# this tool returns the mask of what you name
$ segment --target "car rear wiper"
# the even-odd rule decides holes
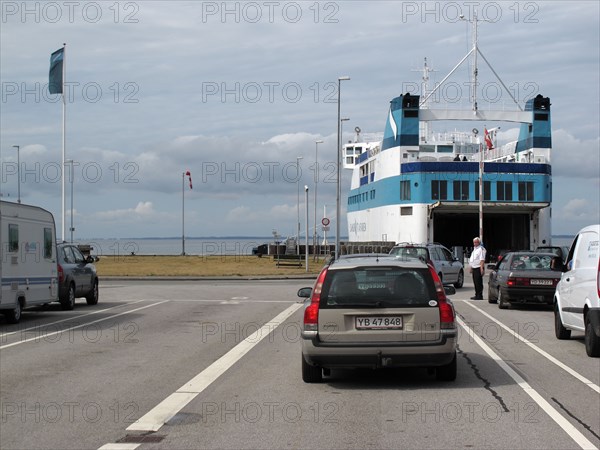
[[[349,302],[336,303],[337,306],[352,307],[381,307],[384,303],[380,301],[375,301],[377,302],[365,302],[347,303]]]

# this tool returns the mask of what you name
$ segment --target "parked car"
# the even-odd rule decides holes
[[[84,257],[76,244],[60,243],[57,245],[58,267],[59,295],[59,300],[63,309],[70,310],[74,308],[76,298],[81,297],[85,297],[88,305],[94,305],[98,303],[99,293],[97,272],[93,263],[95,259],[91,256]]]
[[[333,261],[321,271],[313,288],[301,288],[297,296],[306,298],[302,336],[302,379],[308,383],[320,382],[334,368],[349,368],[426,367],[435,369],[436,377],[440,380],[452,381],[457,377],[456,355],[457,335],[454,306],[446,296],[456,293],[454,287],[442,285],[433,267],[418,259],[383,256],[341,258]]]
[[[594,225],[582,229],[575,238],[567,257],[567,263],[555,293],[554,298],[555,334],[558,339],[569,339],[573,330],[585,333],[585,346],[587,355],[593,357],[600,357],[600,266],[599,251],[600,225]]]
[[[488,303],[497,303],[500,309],[509,308],[511,304],[516,303],[522,304],[527,303],[540,303],[552,305],[555,290],[561,275],[560,267],[553,268],[553,260],[557,256],[552,253],[541,253],[529,251],[508,252],[493,268],[489,275],[488,298]]]
[[[422,258],[433,265],[440,279],[444,285],[448,284],[452,284],[457,288],[462,288],[464,281],[464,271],[463,262],[454,257],[449,249],[440,244],[434,243],[424,244],[402,243],[394,246],[390,251],[390,255],[402,257],[413,257]]]

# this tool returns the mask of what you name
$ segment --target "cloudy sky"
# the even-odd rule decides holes
[[[424,56],[432,67],[431,82],[440,81],[466,54],[471,44],[470,25],[458,16],[486,18],[479,26],[479,47],[519,102],[539,93],[551,98],[553,135],[553,234],[573,234],[584,225],[599,222],[600,186],[599,2],[595,1],[405,2],[396,1],[270,2],[162,2],[158,1],[40,2],[1,1],[0,72],[2,91],[0,122],[1,191],[3,199],[17,200],[16,145],[20,145],[22,202],[45,207],[55,213],[60,238],[61,190],[60,178],[62,109],[59,96],[47,94],[49,55],[66,43],[67,89],[66,153],[74,162],[75,238],[177,236],[181,234],[182,174],[190,170],[194,189],[183,182],[187,236],[270,236],[273,229],[290,236],[296,228],[298,185],[310,187],[310,224],[312,219],[315,170],[318,166],[318,217],[326,204],[330,217],[335,205],[335,160],[338,77],[348,75],[352,80],[342,82],[341,101],[345,140],[352,138],[355,126],[372,135],[382,134],[390,100],[404,91],[418,89]],[[491,71],[481,64],[480,107],[510,107],[509,95],[500,92]],[[463,65],[452,78],[453,85],[440,96],[454,103],[458,94],[468,95],[469,66]],[[503,124],[498,136],[499,144],[516,138],[514,126]],[[349,188],[349,173],[344,173],[342,193]],[[318,163],[315,167],[315,140],[325,141],[318,145]],[[300,156],[301,178],[295,169]],[[67,214],[71,203],[67,184]],[[452,131],[455,124],[444,124],[445,130]]]

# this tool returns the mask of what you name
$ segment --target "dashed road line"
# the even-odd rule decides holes
[[[135,423],[129,426],[126,430],[145,431],[157,431],[183,408],[238,361],[300,308],[302,304],[295,303],[289,307],[238,344],[232,349],[169,396],[142,417]]]

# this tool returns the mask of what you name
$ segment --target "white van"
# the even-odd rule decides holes
[[[4,314],[10,323],[16,323],[20,320],[22,310],[27,307],[58,301],[58,289],[55,224],[53,216],[50,212],[38,207],[4,201],[0,201],[0,279],[1,283],[0,296],[0,313]]]
[[[564,271],[557,286],[554,299],[555,331],[557,339],[569,339],[572,330],[585,332],[585,345],[588,356],[600,357],[600,261],[599,257],[600,225],[593,225],[583,228],[577,235],[570,249]]]

